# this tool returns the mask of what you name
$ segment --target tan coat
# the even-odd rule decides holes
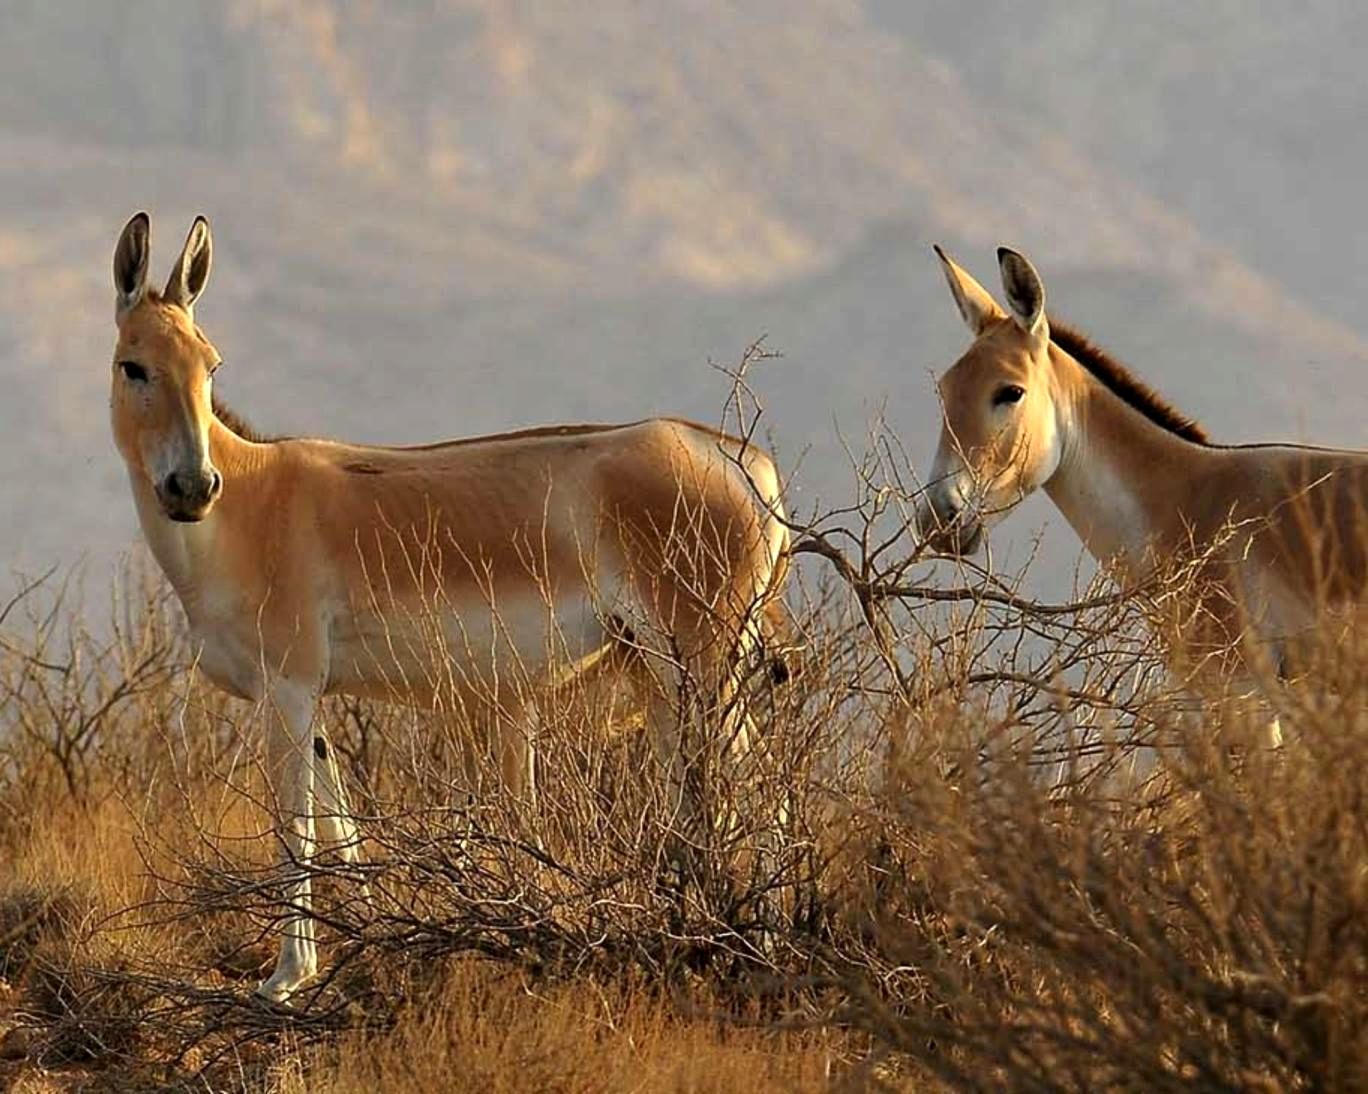
[[[570,425],[415,447],[364,446],[312,439],[262,441],[214,406],[211,385],[219,354],[194,323],[193,307],[210,274],[211,242],[207,222],[197,218],[164,292],[147,287],[150,222],[140,213],[124,228],[114,258],[118,331],[112,372],[111,419],[146,539],[184,607],[205,675],[233,695],[265,703],[273,715],[272,769],[291,856],[308,858],[316,835],[354,857],[355,837],[333,759],[314,709],[321,695],[341,693],[416,703],[453,702],[498,753],[509,794],[532,795],[534,765],[522,712],[531,695],[586,668],[619,670],[637,689],[679,807],[693,810],[683,776],[676,698],[688,682],[717,716],[715,730],[744,749],[749,734],[739,686],[768,608],[782,591],[788,539],[776,469],[765,452],[689,421],[658,419],[617,426]],[[284,998],[317,970],[311,919],[301,914],[287,930],[275,972],[261,990]],[[309,907],[307,878],[291,894],[298,907]]]

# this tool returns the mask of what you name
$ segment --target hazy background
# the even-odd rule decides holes
[[[783,355],[756,377],[799,510],[849,493],[837,426],[856,444],[881,408],[918,459],[929,462],[937,425],[930,373],[950,363],[967,339],[928,247],[940,240],[992,288],[998,242],[1023,247],[1044,274],[1052,308],[1092,333],[1224,440],[1297,439],[1361,447],[1368,401],[1368,274],[1362,259],[1368,9],[1352,2],[1034,3],[886,0],[599,0],[593,4],[532,0],[120,0],[119,4],[0,0],[0,557],[26,572],[86,556],[100,565],[137,536],[122,465],[108,437],[106,403],[113,334],[110,256],[120,226],[139,207],[153,213],[153,276],[163,280],[195,212],[214,222],[215,272],[197,316],[226,359],[219,393],[263,429],[411,443],[555,420],[624,420],[663,411],[717,421],[725,384],[707,361],[731,362],[762,332]],[[1047,506],[1036,505],[1004,530],[1022,540],[1043,521],[1070,565],[1078,545]]]

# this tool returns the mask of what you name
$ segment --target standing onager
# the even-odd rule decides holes
[[[499,762],[508,792],[529,798],[534,791],[524,683],[563,681],[580,667],[611,667],[635,678],[647,708],[648,727],[670,779],[671,800],[686,814],[699,810],[685,779],[678,695],[695,689],[721,724],[715,730],[743,750],[749,737],[739,689],[765,606],[781,591],[787,544],[775,467],[763,452],[701,426],[663,418],[619,426],[572,425],[417,447],[374,447],[311,439],[260,441],[212,401],[211,386],[220,356],[195,324],[192,310],[209,277],[211,245],[208,223],[197,217],[163,293],[148,288],[149,219],[139,212],[122,231],[113,258],[118,336],[112,373],[111,416],[145,537],[185,609],[203,672],[228,693],[264,704],[270,714],[268,757],[289,859],[308,860],[318,836],[354,861],[356,840],[333,757],[314,713],[321,696],[342,692],[424,704],[449,693]],[[317,972],[312,920],[305,913],[289,921],[274,972],[259,990],[283,999]],[[290,903],[309,909],[308,871],[291,881]],[[604,658],[626,642],[647,643],[658,635],[658,648]],[[513,665],[518,681],[498,686]]]
[[[1191,653],[1237,650],[1260,679],[1296,663],[1297,645],[1331,615],[1352,623],[1368,601],[1368,452],[1273,444],[1220,446],[1079,333],[1046,319],[1044,286],[1032,264],[1011,249],[997,251],[1009,315],[976,281],[936,247],[954,298],[976,341],[939,381],[945,423],[919,521],[937,547],[968,554],[979,545],[985,526],[1037,488],[1044,488],[1096,559],[1134,581],[1177,561],[1198,561],[1200,600],[1191,606],[1193,625],[1183,637]]]

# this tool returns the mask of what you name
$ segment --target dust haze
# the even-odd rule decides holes
[[[120,226],[139,207],[153,213],[153,276],[163,279],[195,212],[214,221],[215,274],[196,316],[225,358],[219,394],[261,430],[410,443],[560,420],[614,421],[667,412],[717,422],[727,383],[709,364],[733,362],[759,334],[782,355],[754,376],[781,463],[795,471],[790,507],[801,515],[850,493],[843,443],[859,449],[870,422],[882,415],[918,462],[929,462],[939,421],[931,381],[966,341],[929,249],[938,240],[992,287],[994,246],[1010,242],[1037,262],[1056,310],[1115,352],[1222,440],[1287,439],[1360,447],[1368,401],[1368,326],[1359,240],[1368,95],[1359,50],[1368,22],[1361,5],[1316,2],[1295,12],[1273,2],[1038,4],[1024,23],[1015,5],[962,3],[606,0],[594,6],[462,0],[382,4],[281,0],[100,5],[11,0],[0,15],[0,431],[8,471],[0,498],[0,556],[24,573],[81,560],[100,568],[137,540],[122,464],[108,436],[106,400],[114,323],[109,257]],[[1014,516],[1002,537],[1022,543],[1043,523],[1055,558],[1041,582],[1070,570],[1079,546],[1060,518],[1040,504]]]

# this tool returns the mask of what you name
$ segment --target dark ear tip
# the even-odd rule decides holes
[[[1012,259],[1021,259],[1022,257],[1019,252],[1004,246],[997,247],[997,257],[1000,265]]]
[[[939,243],[933,243],[932,248],[937,257],[942,261],[946,261],[947,257],[946,253]]]

